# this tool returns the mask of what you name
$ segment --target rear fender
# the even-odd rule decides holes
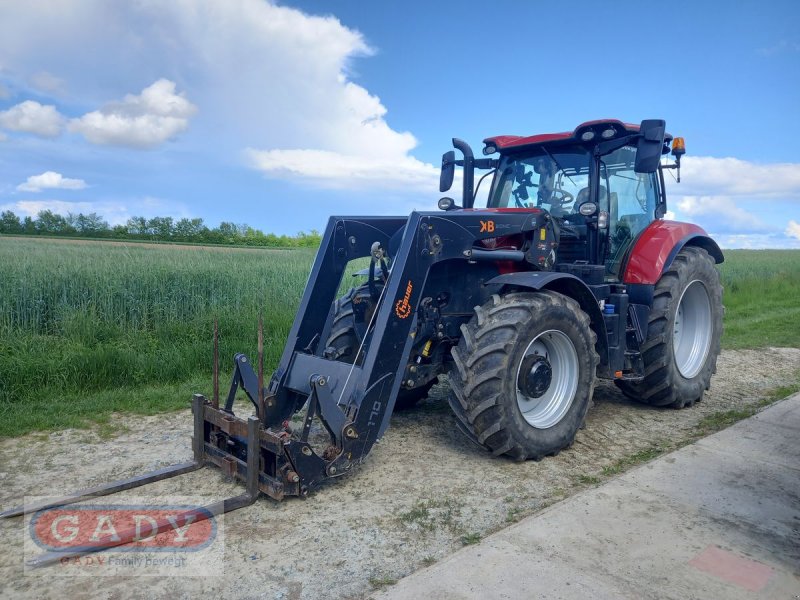
[[[654,285],[660,278],[664,271],[668,269],[677,254],[685,246],[696,246],[704,249],[719,263],[724,262],[724,256],[716,242],[699,226],[693,224],[671,221],[659,220],[653,222],[641,232],[633,246],[623,270],[623,283],[630,285]]]
[[[486,282],[487,285],[501,285],[501,291],[509,291],[515,289],[527,289],[535,291],[550,290],[560,293],[577,301],[581,307],[590,317],[591,326],[597,337],[596,347],[600,356],[599,375],[608,377],[608,343],[604,320],[596,298],[588,286],[579,278],[571,274],[556,272],[516,272],[501,275]]]

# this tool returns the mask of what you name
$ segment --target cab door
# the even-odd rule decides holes
[[[602,184],[608,191],[609,226],[607,235],[605,255],[606,273],[619,279],[621,264],[626,254],[639,234],[652,222],[656,219],[656,211],[658,195],[658,181],[656,173],[636,173],[633,167],[635,155],[635,148],[627,146],[603,158],[601,165],[601,174]]]

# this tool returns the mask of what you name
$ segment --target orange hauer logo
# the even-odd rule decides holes
[[[491,220],[486,221],[479,221],[480,225],[480,233],[486,232],[493,233],[495,230],[495,222]]]
[[[413,287],[411,280],[409,280],[403,298],[397,301],[395,308],[396,315],[401,319],[404,319],[411,315],[411,311],[410,298],[412,293]]]

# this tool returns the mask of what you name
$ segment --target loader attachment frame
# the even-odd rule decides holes
[[[277,494],[265,492],[277,500],[286,495],[304,495],[327,479],[339,477],[363,460],[386,430],[402,384],[417,331],[418,312],[432,265],[445,261],[491,262],[506,261],[536,264],[527,252],[475,248],[476,241],[497,236],[528,233],[545,226],[549,216],[543,211],[531,208],[522,219],[519,214],[477,210],[443,213],[413,213],[408,217],[330,217],[279,364],[261,398],[253,398],[244,387],[254,405],[265,407],[259,415],[266,431],[283,440],[282,453],[264,448],[262,478],[267,477]],[[351,364],[324,357],[325,341],[330,336],[337,293],[349,261],[367,257],[379,263],[392,238],[403,236],[391,259],[391,268],[362,342]],[[330,435],[330,445],[319,454],[308,442],[309,427],[317,417]],[[305,406],[306,412],[300,432],[293,432],[287,420]],[[242,379],[253,381],[252,366],[236,357],[239,371],[252,371]],[[241,455],[246,451],[237,440],[225,442]]]

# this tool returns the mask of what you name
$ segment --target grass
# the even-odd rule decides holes
[[[385,587],[394,585],[397,583],[397,579],[386,576],[379,576],[375,577],[372,577],[368,580],[373,589],[379,589]]]
[[[722,342],[724,348],[752,348],[772,346],[789,347],[800,347],[800,304],[797,300],[800,295],[800,250],[729,250],[724,252],[726,260],[720,266],[726,310],[725,321],[725,331]]]
[[[517,507],[512,507],[507,510],[507,514],[505,520],[508,523],[514,523],[520,520],[524,512],[523,508]]]
[[[184,407],[192,392],[208,391],[211,373],[211,334],[214,320],[219,322],[221,367],[227,373],[233,354],[240,351],[255,355],[257,321],[262,310],[265,318],[265,369],[269,373],[279,360],[314,254],[313,250],[265,250],[178,246],[133,245],[0,237],[0,437],[34,430],[76,426],[114,411],[149,413]]]
[[[577,475],[577,483],[584,485],[593,485],[598,483],[602,480],[598,477],[593,475],[583,474]]]
[[[761,400],[760,405],[763,406],[767,405],[788,397],[800,391],[800,371],[794,375],[795,382],[791,384],[774,388]]]
[[[708,435],[729,427],[737,422],[753,416],[763,408],[800,391],[800,371],[794,375],[795,382],[791,384],[772,389],[754,405],[743,409],[737,409],[717,412],[705,417],[697,424],[694,439]]]
[[[602,469],[602,474],[606,476],[612,476],[623,472],[632,467],[650,461],[668,450],[660,446],[651,446],[651,447],[622,458],[611,465],[607,466]]]
[[[265,327],[265,370],[268,374],[277,365],[314,256],[314,250],[235,248],[114,243],[0,236],[0,437],[86,425],[119,413],[150,414],[187,407],[192,392],[209,392],[211,375],[211,333],[214,320],[219,322],[222,381],[226,379],[234,352],[255,356],[257,318],[263,312]],[[800,345],[800,251],[728,251],[721,269],[726,305],[724,348]]]
[[[725,411],[719,411],[705,417],[696,425],[696,432],[698,435],[703,436],[722,430],[739,421],[754,415],[757,411],[757,407],[751,407],[744,409],[737,409]]]
[[[469,533],[462,536],[461,539],[463,545],[470,545],[477,544],[482,538],[481,533]]]
[[[112,388],[83,393],[78,391],[54,395],[46,392],[29,397],[24,401],[4,405],[0,414],[0,435],[10,436],[32,431],[54,430],[72,427],[79,428],[98,423],[108,433],[108,437],[113,437],[111,427],[119,428],[123,425],[112,424],[104,428],[113,414],[120,413],[135,415],[152,415],[172,410],[189,409],[191,394],[210,387],[209,378],[201,374],[183,382]]]
[[[399,513],[396,518],[399,523],[425,531],[434,531],[441,527],[445,527],[452,531],[457,531],[460,527],[456,518],[461,516],[461,507],[452,499],[438,500],[428,499],[418,501],[407,511]]]
[[[399,521],[406,524],[416,523],[420,523],[428,521],[430,517],[430,512],[427,504],[419,502],[408,511],[401,512],[398,516]]]

